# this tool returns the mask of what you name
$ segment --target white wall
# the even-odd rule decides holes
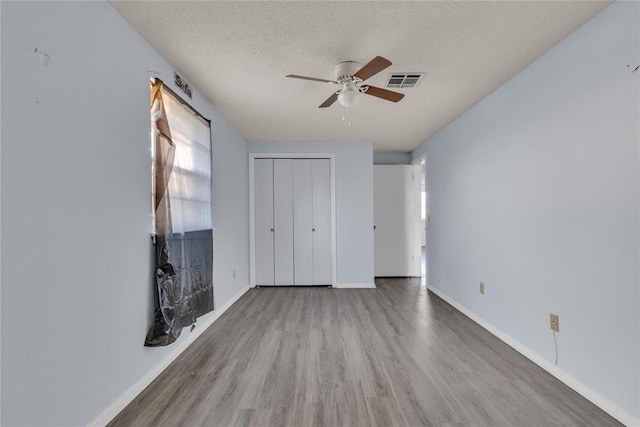
[[[174,70],[107,2],[2,2],[2,128],[2,210],[1,214],[2,252],[2,425],[82,425],[89,422],[170,353],[173,348],[143,348],[152,310],[150,165],[149,69],[169,84]],[[215,299],[218,308],[248,284],[248,175],[246,143],[196,91],[192,103],[204,115],[213,121],[214,151]],[[189,334],[186,329],[179,343]]]
[[[373,176],[372,143],[366,142],[249,142],[250,153],[335,153],[336,204],[337,284],[374,284],[373,255]]]
[[[413,158],[427,152],[428,193],[431,218],[428,233],[428,284],[515,339],[553,365],[555,344],[549,326],[549,312],[560,315],[559,369],[615,405],[620,412],[640,418],[639,218],[639,168],[640,72],[634,70],[640,63],[640,3],[619,1],[608,8],[413,152]],[[486,295],[479,294],[479,281],[486,282]]]

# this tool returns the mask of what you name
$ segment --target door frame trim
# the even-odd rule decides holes
[[[250,222],[249,226],[250,242],[250,287],[256,287],[255,262],[255,172],[254,168],[256,159],[330,159],[330,175],[331,179],[330,192],[331,238],[331,285],[336,288],[337,282],[337,275],[336,271],[337,261],[336,217],[336,190],[335,167],[335,153],[249,153],[249,196]]]

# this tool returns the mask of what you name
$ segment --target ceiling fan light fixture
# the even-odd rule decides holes
[[[347,108],[351,107],[355,105],[360,101],[361,95],[358,89],[354,87],[347,87],[339,93],[337,99],[340,104]]]
[[[338,95],[338,102],[345,107],[349,108],[355,105],[359,102],[360,98],[360,94],[356,91],[349,90],[344,92],[343,92]]]

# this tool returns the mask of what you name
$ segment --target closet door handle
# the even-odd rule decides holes
[[[312,232],[315,232],[317,230],[314,228],[313,227]]]
[[[274,228],[271,228],[270,231],[273,232],[274,232]]]

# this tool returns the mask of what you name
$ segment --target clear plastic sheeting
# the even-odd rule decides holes
[[[157,79],[151,87],[151,114],[153,130],[153,186],[156,278],[155,289],[156,303],[154,321],[145,340],[145,346],[162,346],[170,344],[176,340],[185,326],[193,325],[198,317],[214,309],[213,282],[213,235],[211,211],[211,144],[209,123],[180,102],[180,100]]]

